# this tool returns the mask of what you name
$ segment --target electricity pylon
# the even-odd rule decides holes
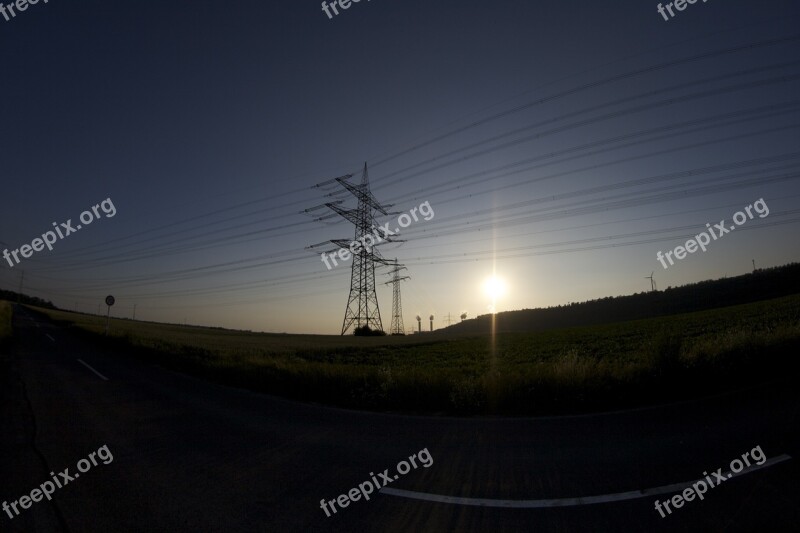
[[[400,276],[401,270],[407,270],[405,266],[398,263],[397,259],[392,263],[387,263],[394,268],[387,273],[392,275],[392,280],[384,284],[393,284],[392,319],[391,317],[390,335],[405,335],[402,313],[400,282],[411,278],[408,276]]]
[[[367,166],[365,162],[360,185],[353,184],[348,181],[354,174],[349,174],[318,184],[316,188],[335,183],[344,187],[345,191],[339,191],[352,194],[358,201],[356,209],[346,209],[340,206],[341,200],[327,203],[304,211],[308,213],[323,207],[327,207],[351,223],[355,226],[354,240],[336,239],[329,241],[341,249],[345,249],[352,255],[351,278],[350,290],[341,332],[342,336],[348,332],[366,326],[373,330],[383,330],[376,290],[375,279],[376,264],[387,264],[376,247],[383,242],[400,242],[375,230],[376,223],[375,218],[376,212],[382,215],[390,215],[387,209],[392,206],[380,204],[370,191]],[[331,216],[324,216],[316,220],[325,220]],[[328,196],[335,196],[340,193],[332,193]],[[309,247],[314,248],[326,243]]]

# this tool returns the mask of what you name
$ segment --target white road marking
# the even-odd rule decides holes
[[[46,338],[47,337],[53,342],[55,342],[55,339],[48,334],[46,334]]]
[[[379,492],[384,494],[412,499],[471,506],[514,508],[548,508],[587,505],[628,500],[663,494],[679,492],[701,479],[647,489],[602,495],[582,497],[535,500],[508,500],[477,498],[467,498],[432,494],[384,487]],[[743,475],[792,459],[789,455],[785,454],[769,459],[760,465],[753,465],[744,469],[733,477]]]
[[[102,379],[106,381],[108,381],[108,379],[93,368],[88,364],[82,360],[81,359],[77,359],[77,361],[84,365],[86,367]]]

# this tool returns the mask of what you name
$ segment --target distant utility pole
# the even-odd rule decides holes
[[[21,303],[21,298],[23,290],[24,282],[24,270],[21,270],[20,287],[19,286],[18,299],[18,303]]]
[[[134,304],[133,309],[133,318],[131,319],[135,320],[136,318],[136,308],[137,304]]]
[[[445,319],[445,321],[448,326],[451,325],[452,321],[451,315],[452,314],[448,313]]]
[[[396,257],[394,263],[388,263],[394,268],[388,274],[392,275],[392,280],[384,284],[393,284],[393,293],[392,314],[390,330],[391,335],[405,335],[403,320],[401,301],[400,282],[411,278],[408,276],[400,276],[401,270],[407,270],[405,266],[398,263]]]
[[[755,261],[756,260],[752,259],[753,271],[754,273],[756,270],[756,268]]]

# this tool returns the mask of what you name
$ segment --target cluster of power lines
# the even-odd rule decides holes
[[[370,170],[411,158],[411,162],[373,177],[372,188],[382,204],[402,205],[426,199],[438,208],[456,206],[429,223],[403,232],[402,263],[406,265],[439,264],[567,253],[666,241],[691,236],[695,226],[665,223],[654,229],[519,246],[520,237],[661,218],[676,219],[691,213],[738,206],[729,202],[698,209],[679,209],[670,213],[542,229],[538,223],[706,196],[770,184],[790,183],[800,178],[800,151],[785,150],[759,157],[735,157],[722,162],[645,175],[479,209],[458,210],[459,204],[503,192],[525,191],[526,187],[667,156],[676,156],[700,149],[719,150],[733,143],[778,135],[796,139],[800,125],[800,98],[761,102],[751,99],[755,91],[783,90],[787,94],[797,94],[800,60],[779,60],[797,56],[800,34],[721,48],[588,81],[478,118],[371,161]],[[27,262],[25,288],[66,305],[109,287],[142,301],[163,301],[146,307],[169,309],[187,307],[175,302],[188,297],[214,297],[214,306],[240,305],[313,295],[342,293],[352,269],[325,271],[306,249],[310,234],[319,234],[321,226],[341,224],[336,218],[299,216],[322,189],[308,185],[282,193],[266,195],[179,220],[171,226],[146,229],[104,242]],[[569,98],[601,99],[595,94],[605,88],[642,81],[657,73],[681,73],[680,68],[709,65],[759,52],[771,59],[748,68],[737,68],[579,107],[437,151],[434,147],[467,133],[479,135],[483,130],[529,111],[545,117],[554,105]],[[140,274],[101,275],[130,264],[159,265],[164,258],[249,243],[264,253],[166,270],[144,271]],[[682,119],[676,109],[692,103],[700,107],[727,96],[747,104],[723,111],[710,111]],[[768,220],[741,229],[756,229],[800,222],[800,209],[772,212]],[[664,110],[675,119],[645,127],[627,128],[617,122]],[[303,263],[311,269],[252,279],[220,282],[225,276],[264,272],[273,267],[294,268]],[[528,153],[505,162],[470,171],[463,167],[492,160],[511,149],[523,149]],[[575,139],[593,135],[591,127],[617,132],[582,142],[564,141],[559,135],[572,131]],[[266,243],[291,235],[298,245],[273,251]],[[436,252],[445,236],[452,245],[462,244],[470,250],[448,253]],[[330,192],[325,202],[333,206],[353,190],[340,189]],[[522,231],[487,237],[482,231],[518,227]],[[279,211],[265,212],[265,206],[280,203]],[[517,246],[498,246],[498,241],[514,240]],[[553,140],[558,146],[542,148],[543,143]],[[402,185],[401,193],[383,194]],[[275,290],[292,288],[291,292],[275,294]],[[402,265],[387,261],[389,267]]]

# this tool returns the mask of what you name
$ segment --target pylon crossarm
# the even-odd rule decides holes
[[[318,252],[320,247],[329,247],[331,243],[331,241],[325,241],[323,242],[308,246],[304,249],[312,251],[317,252]]]
[[[352,172],[351,174],[347,174],[336,178],[332,178],[316,184],[311,187],[312,189],[316,188],[320,188],[337,183],[337,182],[342,183],[341,180],[348,179],[353,176]]]
[[[322,204],[297,212],[300,214],[305,214],[324,209],[328,210],[327,209],[329,208],[327,204],[326,202],[326,204]]]
[[[360,210],[356,209],[345,209],[341,208],[335,203],[326,204],[329,208],[350,222],[356,225],[359,225],[361,216]]]
[[[384,215],[388,215],[386,208],[379,203],[369,190],[369,188],[363,184],[358,185],[354,185],[343,180],[337,178],[337,181],[355,196],[360,201]]]

